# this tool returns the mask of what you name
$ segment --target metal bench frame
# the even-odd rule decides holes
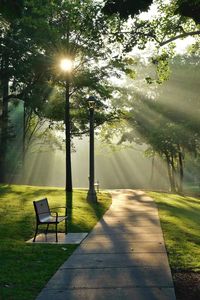
[[[64,216],[58,216],[58,213],[56,212],[54,213],[50,210],[47,198],[42,199],[37,201],[33,201],[36,217],[36,227],[35,234],[33,240],[34,243],[38,232],[38,229],[39,225],[47,224],[47,227],[45,233],[47,236],[49,225],[50,224],[55,224],[56,238],[56,242],[58,242],[57,225],[68,218],[67,214]],[[57,207],[57,208],[61,208],[61,207]],[[62,207],[62,208],[66,208],[64,207]],[[55,216],[52,215],[55,214]]]

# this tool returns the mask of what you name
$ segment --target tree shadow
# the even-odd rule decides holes
[[[69,218],[65,220],[65,233],[67,234],[68,231],[70,231],[73,225],[72,213],[73,205],[73,192],[67,192],[66,190],[66,214],[68,217]]]
[[[10,192],[12,192],[12,190],[11,186],[10,186],[6,184],[0,184],[0,196],[2,196]]]

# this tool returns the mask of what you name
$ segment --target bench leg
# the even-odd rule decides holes
[[[34,243],[38,232],[38,225],[37,223],[35,233],[33,241]]]
[[[68,231],[68,221],[69,220],[65,219],[65,231],[66,235]]]
[[[47,224],[47,229],[46,227],[45,235],[47,235],[49,226],[49,224]]]

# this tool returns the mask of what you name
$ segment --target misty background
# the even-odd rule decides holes
[[[100,182],[100,188],[135,188],[158,189],[169,189],[169,184],[165,162],[157,156],[153,158],[145,156],[145,151],[149,145],[142,145],[132,144],[127,147],[115,147],[115,152],[106,145],[101,143],[97,134],[95,137],[95,180]],[[20,159],[22,145],[23,109],[23,105],[18,104],[16,109],[10,108],[11,119],[15,136],[10,143],[9,148],[9,156],[10,166],[8,174],[8,183],[27,184],[32,185],[65,187],[65,150],[56,149],[52,150],[50,146],[39,145],[35,150],[31,149],[27,153],[24,166],[17,164]],[[199,102],[198,96],[200,91],[199,81],[200,77],[197,63],[190,64],[181,62],[182,63],[172,66],[173,70],[169,80],[165,82],[157,88],[154,101],[158,101],[166,107],[173,108],[174,111],[181,111],[185,114],[189,115],[191,119],[195,118],[199,119],[199,111],[192,105],[197,101]],[[76,149],[72,153],[72,174],[74,187],[88,187],[89,162],[89,140],[88,136],[83,136],[82,139],[74,138],[73,143]],[[199,167],[196,166],[193,157],[186,157],[185,162],[185,174],[184,179],[185,183],[194,183],[199,184],[200,180],[199,173]],[[137,79],[133,84],[137,85]]]

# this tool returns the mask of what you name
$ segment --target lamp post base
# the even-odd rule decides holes
[[[89,190],[87,195],[87,199],[90,203],[91,202],[97,203],[97,198],[96,191],[94,190]]]

